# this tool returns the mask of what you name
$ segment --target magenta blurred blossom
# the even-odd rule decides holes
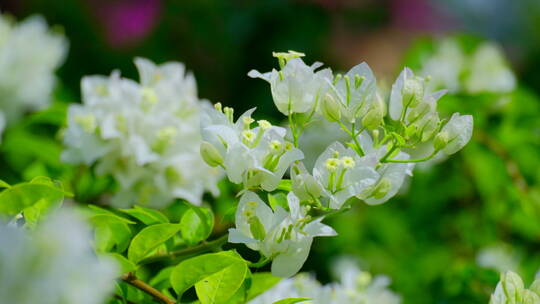
[[[391,3],[391,9],[393,22],[395,26],[402,28],[421,31],[443,31],[455,27],[454,23],[451,19],[435,1],[425,0],[393,0]]]
[[[162,5],[161,0],[118,0],[114,1],[100,0],[87,0],[93,10],[97,16],[99,21],[105,29],[105,37],[111,46],[116,47],[124,47],[133,45],[144,39],[153,29],[158,22],[160,16]]]

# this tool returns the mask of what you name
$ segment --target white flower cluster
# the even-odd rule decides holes
[[[527,290],[524,285],[523,281],[518,274],[511,271],[506,272],[501,274],[500,280],[494,292],[491,296],[489,304],[540,304],[540,280],[538,279],[533,282]]]
[[[275,212],[253,192],[246,192],[240,200],[235,217],[236,227],[229,230],[229,242],[236,243],[245,243],[250,249],[258,251],[265,257],[273,260],[271,269],[274,276],[289,277],[298,272],[306,260],[308,256],[314,236],[335,236],[336,232],[330,227],[321,223],[323,218],[312,219],[307,213],[309,207],[300,205],[299,199],[291,192],[287,195],[288,207],[288,212],[280,206],[276,206]]]
[[[340,279],[339,282],[326,285],[322,285],[318,281],[308,274],[299,274],[293,278],[285,279],[280,282],[269,290],[250,301],[249,304],[259,304],[272,303],[281,299],[288,298],[307,298],[312,299],[304,303],[319,304],[340,304],[344,303],[357,304],[373,303],[382,304],[397,304],[401,303],[400,297],[389,289],[390,279],[381,275],[373,277],[370,273],[361,270],[353,263],[347,260],[343,260],[338,263],[334,269]]]
[[[49,103],[51,94],[55,81],[54,71],[58,68],[63,61],[67,52],[67,41],[63,35],[49,30],[47,24],[43,18],[36,16],[31,17],[19,23],[14,22],[11,17],[0,14],[0,133],[6,123],[13,123],[22,116],[25,112],[45,108]]]
[[[93,304],[100,304],[104,302],[113,290],[115,278],[118,274],[116,265],[111,261],[97,258],[91,246],[91,234],[90,230],[77,215],[70,211],[62,210],[53,215],[38,226],[36,230],[30,232],[12,225],[0,225],[0,281],[1,303],[31,304],[35,303],[46,304],[70,303]]]
[[[281,69],[263,74],[252,70],[249,76],[261,78],[270,83],[272,95],[277,108],[288,117],[289,131],[263,120],[257,122],[251,117],[252,109],[234,121],[233,109],[216,104],[215,108],[206,108],[201,120],[202,137],[201,154],[209,166],[223,168],[231,182],[242,184],[244,191],[236,215],[236,228],[230,230],[229,242],[245,243],[248,247],[261,253],[262,257],[273,261],[272,272],[280,276],[291,276],[301,268],[309,252],[313,237],[335,235],[334,230],[320,222],[326,214],[340,210],[354,197],[372,205],[384,203],[395,195],[403,184],[407,175],[412,175],[414,163],[426,161],[439,154],[451,155],[461,149],[472,138],[472,116],[455,113],[448,122],[439,117],[435,103],[445,92],[428,92],[426,79],[414,75],[410,69],[404,69],[392,87],[388,102],[384,101],[378,91],[375,78],[367,63],[358,64],[344,75],[333,75],[329,68],[317,71],[320,63],[309,66],[302,61],[300,52],[277,53]],[[312,121],[321,118],[341,128],[348,136],[348,141],[332,142],[319,156],[310,173],[301,161],[305,155],[299,148],[299,138]],[[269,206],[251,191],[263,190],[268,192],[276,190],[284,182],[292,191],[287,194],[288,206]],[[291,181],[281,181],[289,169]]]
[[[516,78],[506,61],[502,52],[497,46],[491,43],[483,43],[478,46],[472,54],[467,54],[455,39],[449,38],[440,41],[433,55],[423,61],[421,74],[431,76],[431,80],[429,84],[429,89],[447,89],[452,93],[464,92],[474,94],[485,92],[498,93],[506,93],[515,89],[516,85]]]
[[[200,204],[204,192],[208,190],[217,195],[217,182],[221,177],[219,170],[206,165],[200,155],[201,134],[199,129],[201,108],[206,102],[198,99],[195,79],[191,73],[187,73],[184,64],[173,62],[157,66],[148,60],[139,58],[134,60],[140,75],[140,83],[120,77],[119,72],[113,72],[110,77],[98,76],[85,77],[82,81],[83,104],[70,106],[68,117],[68,127],[65,131],[64,142],[67,148],[62,155],[64,161],[72,163],[96,164],[95,170],[99,174],[110,174],[118,181],[120,188],[113,198],[113,205],[124,207],[135,204],[150,206],[158,208],[167,205],[175,198],[182,198],[194,204]]]

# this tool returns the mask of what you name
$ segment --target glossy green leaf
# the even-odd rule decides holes
[[[182,295],[185,291],[199,282],[221,271],[234,264],[247,264],[244,260],[234,252],[228,251],[216,253],[206,254],[191,258],[182,262],[173,269],[170,279],[173,287],[177,294]],[[235,271],[241,270],[241,266],[234,266]],[[226,272],[222,275],[225,276]]]
[[[198,297],[202,304],[215,304],[228,303],[228,301],[240,288],[246,276],[248,269],[247,264],[242,261],[231,264],[220,271],[213,274],[196,283],[195,287]]]
[[[167,217],[157,210],[135,206],[131,209],[120,209],[120,211],[129,215],[135,218],[141,222],[146,225],[150,225],[164,223],[168,223],[169,221]]]
[[[28,213],[32,213],[33,219],[37,219],[39,214],[44,213],[47,208],[51,206],[55,206],[61,203],[65,195],[71,195],[65,192],[60,185],[45,177],[40,177],[28,182],[15,185],[6,189],[0,193],[0,214],[10,217],[15,215],[34,205],[39,202],[38,211],[30,212]]]
[[[128,224],[121,218],[112,214],[102,213],[93,216],[89,218],[89,221],[95,229],[94,233],[95,237],[95,241],[96,251],[101,252],[106,252],[115,251],[120,253],[124,252],[127,248],[131,239],[132,232]]]
[[[164,224],[158,224],[146,227],[137,234],[132,240],[128,250],[128,257],[132,262],[137,263],[150,253],[152,251],[172,237],[180,231],[181,225],[166,223]]]
[[[180,224],[182,227],[182,236],[185,241],[189,244],[195,244],[209,237],[212,231],[214,223],[214,218],[213,214],[210,209],[197,207],[193,207],[186,211],[182,217]]]

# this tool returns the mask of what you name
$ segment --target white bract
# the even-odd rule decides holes
[[[511,271],[506,272],[501,274],[501,278],[494,292],[491,296],[489,304],[540,304],[540,280],[535,280],[527,290],[524,285],[523,281],[518,274]]]
[[[293,190],[301,200],[316,200],[321,196],[327,198],[329,202],[325,205],[333,209],[340,209],[346,200],[362,193],[379,179],[379,175],[375,169],[376,164],[371,157],[364,157],[360,158],[351,148],[345,148],[339,141],[332,144],[320,155],[315,164],[312,175],[306,172],[302,165],[294,166],[291,171],[291,177],[293,185]]]
[[[201,151],[208,164],[224,168],[228,177],[231,182],[243,185],[246,190],[259,187],[266,191],[271,191],[275,190],[287,170],[292,163],[303,158],[302,152],[285,139],[286,132],[284,128],[273,126],[267,121],[263,120],[255,121],[251,116],[254,109],[247,111],[234,123],[232,109],[227,107],[223,109],[219,103],[214,108],[206,107],[201,120],[202,137],[205,142],[205,150]]]
[[[67,52],[67,41],[63,35],[49,30],[48,26],[43,18],[36,16],[31,17],[19,23],[14,22],[9,16],[0,14],[0,111],[4,116],[3,120],[9,124],[18,120],[25,112],[38,110],[48,107],[55,81],[54,71],[58,68],[63,61]]]
[[[303,54],[292,52],[287,53],[275,53],[274,56],[279,58],[282,70],[278,71],[274,69],[272,71],[263,74],[252,69],[247,75],[253,78],[260,78],[270,83],[273,100],[276,106],[281,113],[288,115],[295,113],[304,113],[314,111],[327,89],[327,81],[332,78],[330,69],[316,70],[323,64],[319,63],[315,63],[311,66],[306,65],[301,58]]]
[[[235,219],[236,227],[229,230],[229,242],[236,243],[245,243],[250,249],[258,251],[266,258],[273,260],[271,269],[274,275],[284,277],[292,276],[299,271],[307,258],[314,236],[333,236],[337,233],[330,227],[321,223],[322,217],[314,219],[307,215],[307,210],[305,206],[301,206],[298,198],[291,192],[287,197],[289,210],[285,210],[280,206],[276,206],[274,211],[253,192],[246,191],[240,200],[236,213]]]
[[[337,74],[334,79],[328,79],[330,89],[323,100],[321,106],[321,112],[328,120],[333,121],[332,117],[343,117],[348,122],[353,123],[359,117],[365,116],[371,108],[371,105],[375,99],[377,91],[376,80],[372,71],[367,63],[363,62],[350,69],[345,75]],[[339,114],[334,112],[339,111]]]
[[[247,303],[252,304],[261,304],[272,303],[281,299],[288,298],[307,298],[312,299],[304,303],[321,304],[364,303],[369,304],[373,303],[382,304],[397,304],[401,303],[400,297],[389,289],[390,280],[385,276],[377,276],[373,277],[370,273],[360,270],[356,265],[347,260],[338,262],[333,269],[340,281],[324,285],[318,282],[313,276],[303,273],[296,275],[295,277],[283,280],[267,291]]]
[[[430,76],[431,79],[428,85],[429,90],[447,89],[452,93],[466,93],[470,94],[489,93],[505,93],[510,92],[516,88],[516,77],[508,65],[500,48],[493,44],[489,43],[481,43],[471,54],[467,54],[457,40],[453,38],[448,38],[439,42],[436,46],[435,52],[424,60],[422,64],[421,75]]]
[[[91,246],[91,231],[78,216],[71,211],[62,210],[48,218],[32,232],[10,225],[0,225],[0,282],[0,293],[3,303],[32,304],[36,303],[45,304],[71,303],[92,304],[101,304],[110,296],[114,288],[114,280],[118,274],[116,265],[108,259],[97,259]]]
[[[199,153],[201,143],[200,124],[201,106],[207,102],[198,99],[195,80],[191,73],[187,73],[183,64],[172,62],[157,66],[148,60],[139,58],[135,60],[140,76],[140,83],[120,77],[119,72],[114,72],[110,77],[98,76],[85,77],[82,81],[83,104],[70,106],[68,116],[68,127],[65,131],[64,141],[66,148],[62,156],[63,160],[71,163],[96,164],[95,170],[99,174],[110,174],[118,181],[120,188],[113,199],[113,204],[122,207],[138,204],[161,208],[176,198],[182,198],[194,204],[200,204],[204,191],[210,191],[217,195],[217,182],[221,176],[220,171],[205,164]]]
[[[469,141],[471,139],[473,127],[473,119],[471,115],[461,115],[458,113],[454,113],[448,122],[442,128],[435,138],[434,143],[436,149],[441,149],[445,154],[450,155],[455,153],[463,148]]]

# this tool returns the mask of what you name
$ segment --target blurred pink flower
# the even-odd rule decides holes
[[[105,37],[109,44],[114,47],[124,47],[136,44],[145,38],[154,28],[158,22],[160,16],[162,4],[160,0],[118,0],[114,1],[108,0],[87,0],[102,26],[105,28]]]

